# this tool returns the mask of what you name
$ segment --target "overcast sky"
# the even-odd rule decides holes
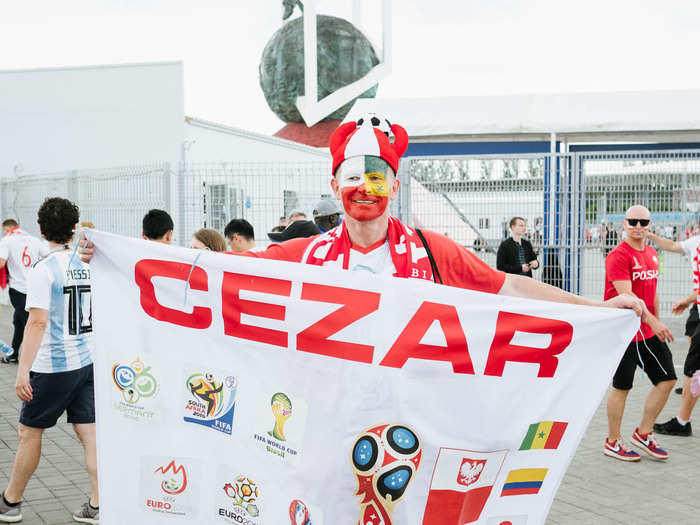
[[[564,2],[552,0],[393,0],[393,73],[379,85],[379,98],[427,97],[461,95],[673,89],[700,89],[700,69],[697,58],[700,5],[696,0],[590,0],[586,2]],[[284,125],[267,106],[258,82],[258,65],[265,43],[281,25],[282,0],[0,0],[0,69],[184,60],[186,114],[259,132],[272,134]],[[319,12],[349,17],[351,0],[329,0],[322,2]],[[364,12],[368,31],[376,31],[379,23],[372,6]]]

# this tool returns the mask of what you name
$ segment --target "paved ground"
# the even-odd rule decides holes
[[[604,402],[596,414],[578,450],[551,510],[547,525],[562,524],[620,524],[641,525],[655,523],[689,524],[700,523],[700,483],[693,474],[700,471],[700,441],[698,437],[684,438],[660,436],[660,442],[672,455],[666,464],[645,459],[635,464],[627,464],[602,456],[602,445],[607,429]],[[36,474],[29,483],[23,506],[24,524],[72,524],[71,513],[88,499],[89,483],[85,470],[82,448],[69,426],[64,422],[45,433],[42,458]],[[15,366],[0,365],[0,490],[5,487],[11,470],[17,443],[16,427],[20,403],[14,394]],[[649,388],[648,382],[638,373],[635,387],[629,397],[622,431],[628,440],[640,418],[643,401]],[[10,309],[0,305],[0,339],[10,339]],[[660,419],[665,421],[676,413],[681,397],[673,394]],[[683,363],[686,347],[685,340],[673,345],[675,363]],[[700,422],[695,430],[700,436]]]

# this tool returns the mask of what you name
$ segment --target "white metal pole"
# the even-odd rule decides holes
[[[550,138],[550,184],[548,189],[550,198],[550,209],[549,218],[550,224],[547,241],[550,246],[553,246],[555,237],[554,232],[556,222],[556,186],[555,181],[557,168],[556,170],[556,133],[551,131]]]

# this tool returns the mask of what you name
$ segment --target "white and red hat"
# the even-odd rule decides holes
[[[408,136],[406,131],[402,126],[395,124],[390,124],[385,120],[381,123],[380,118],[374,117],[362,118],[357,121],[348,122],[338,127],[331,136],[329,146],[333,161],[332,170],[333,175],[341,163],[350,158],[360,156],[374,156],[379,157],[386,161],[397,174],[400,157],[406,152],[408,144]],[[387,130],[383,132],[379,124],[386,124],[395,138],[392,144]]]

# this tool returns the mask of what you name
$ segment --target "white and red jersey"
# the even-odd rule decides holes
[[[462,246],[442,235],[428,230],[422,230],[437,265],[443,284],[461,288],[490,293],[498,293],[505,282],[505,273],[492,268]],[[387,239],[363,249],[355,245],[350,246],[348,271],[367,271],[379,275],[393,275],[397,272],[391,257]],[[304,238],[297,238],[278,244],[274,244],[260,252],[245,252],[240,255],[295,262],[302,262],[308,247],[318,236]],[[326,261],[323,266],[342,268],[342,261]],[[409,277],[422,278],[421,274]]]
[[[27,283],[26,285],[27,274],[32,265],[48,252],[44,244],[37,238],[26,233],[18,227],[14,228],[0,240],[0,258],[6,259],[6,268],[9,275],[9,286],[19,292],[27,294]]]
[[[644,245],[644,250],[637,250],[624,241],[609,253],[606,259],[606,278],[604,300],[609,299],[618,295],[613,283],[615,281],[631,281],[632,291],[638,298],[642,299],[651,313],[656,315],[654,303],[656,295],[659,270],[658,256],[656,250],[648,245]],[[641,323],[641,334],[637,333],[633,341],[647,339],[655,335],[652,330],[646,323]]]
[[[700,304],[700,244],[697,244],[692,254],[691,261],[691,265],[693,269],[693,289],[696,294],[696,304]]]

